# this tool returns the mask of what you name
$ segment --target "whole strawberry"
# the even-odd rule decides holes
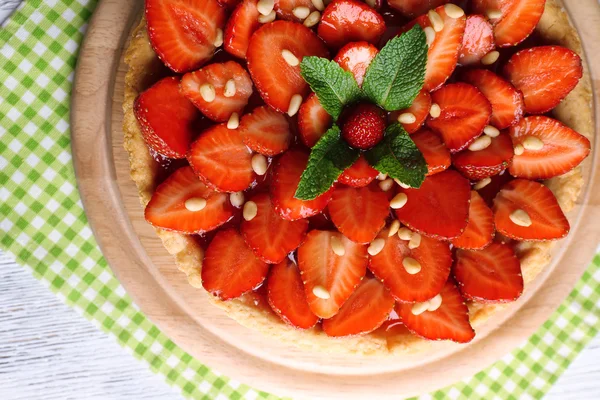
[[[379,143],[383,137],[386,125],[383,111],[374,105],[373,104],[360,104],[349,110],[342,128],[342,136],[350,146],[365,150],[369,149]]]

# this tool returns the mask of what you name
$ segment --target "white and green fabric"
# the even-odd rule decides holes
[[[108,334],[114,335],[126,351],[147,363],[152,370],[166,377],[166,381],[180,390],[188,398],[275,399],[273,395],[255,390],[221,375],[187,354],[155,327],[133,303],[104,260],[90,229],[80,200],[71,159],[69,117],[70,95],[78,50],[89,19],[96,4],[96,0],[27,0],[0,30],[0,246],[66,303],[74,308]],[[600,256],[596,256],[575,289],[550,319],[523,345],[489,368],[453,386],[421,397],[440,399],[540,398],[546,392],[591,338],[597,334],[600,311]]]

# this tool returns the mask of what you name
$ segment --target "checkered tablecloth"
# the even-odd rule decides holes
[[[184,396],[192,398],[275,399],[273,395],[255,390],[221,375],[187,354],[156,328],[132,302],[107,265],[90,230],[76,186],[70,147],[69,103],[77,52],[90,17],[96,4],[96,0],[27,0],[0,30],[0,246],[67,304],[108,334],[114,335],[126,351],[146,363],[152,371],[163,375],[168,383],[179,389]],[[596,256],[575,289],[548,321],[526,342],[489,368],[448,388],[421,396],[421,398],[482,398],[539,398],[546,392],[591,338],[597,334],[600,311],[600,256]]]

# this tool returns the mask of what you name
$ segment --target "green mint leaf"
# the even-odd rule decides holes
[[[351,166],[359,157],[359,150],[351,148],[341,137],[341,131],[339,127],[335,125],[328,130],[312,149],[307,166],[302,176],[295,194],[295,198],[302,200],[312,200],[328,190],[338,178],[344,170]]]
[[[416,96],[423,87],[427,60],[428,48],[425,33],[418,24],[409,31],[388,41],[371,63],[366,72],[362,87],[367,98],[381,107],[388,111],[400,110],[410,107]]]
[[[316,94],[323,108],[336,120],[337,120],[345,106],[359,100],[362,96],[361,91],[351,72],[343,70],[336,62],[321,58],[312,56],[310,57],[304,57],[300,65],[302,75],[311,88]]]
[[[419,188],[424,181],[428,168],[424,158],[422,154],[403,127],[398,123],[394,123],[386,128],[386,135],[382,141],[372,149],[368,151],[365,155],[370,164],[377,170],[414,188]]]

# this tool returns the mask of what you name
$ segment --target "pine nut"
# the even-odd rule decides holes
[[[416,116],[412,113],[403,113],[398,116],[398,122],[402,123],[403,124],[411,124],[416,122]]]
[[[434,10],[430,10],[427,15],[428,15],[430,21],[435,32],[439,32],[443,30],[444,28],[444,22],[440,15]]]
[[[500,135],[500,131],[496,128],[493,126],[489,125],[484,128],[484,134],[485,134],[490,137],[494,138],[499,136]]]
[[[213,44],[214,44],[215,47],[221,47],[219,46],[223,45],[223,30],[218,28],[216,32],[216,36]]]
[[[287,64],[293,67],[298,66],[300,62],[298,58],[290,51],[286,49],[285,49],[281,51],[281,54],[283,58],[286,62]]]
[[[436,34],[435,30],[431,27],[425,27],[424,30],[424,32],[426,36],[426,42],[429,47],[431,47],[431,46],[435,40],[436,36]]]
[[[406,189],[410,189],[411,187],[411,186],[406,184],[402,182],[398,179],[394,179],[394,180],[401,188]]]
[[[257,175],[262,176],[266,173],[267,169],[268,169],[267,160],[265,156],[261,154],[256,154],[252,156],[251,162],[252,168]]]
[[[447,15],[451,18],[456,19],[460,18],[465,15],[465,13],[463,9],[455,4],[449,3],[444,6],[444,9]]]
[[[224,92],[224,96],[229,98],[235,96],[235,95],[237,91],[235,80],[231,79],[226,82]]]
[[[329,299],[331,297],[329,291],[324,287],[320,285],[318,285],[314,287],[312,291],[314,295],[318,298],[325,300]]]
[[[423,313],[428,310],[429,306],[429,302],[427,300],[426,302],[416,303],[413,306],[411,310],[412,314],[416,316],[417,316]]]
[[[519,226],[526,227],[532,226],[532,222],[530,217],[528,213],[525,211],[521,209],[517,209],[512,212],[509,216],[509,217],[513,223]]]
[[[375,256],[381,252],[385,245],[385,240],[381,238],[378,238],[372,241],[367,250],[368,252],[371,256]]]
[[[259,0],[257,4],[257,10],[258,10],[260,14],[265,15],[265,16],[270,14],[274,7],[274,0]]]
[[[398,234],[399,238],[403,240],[410,241],[411,237],[412,239],[413,232],[409,229],[405,227],[399,229]]]
[[[238,113],[234,112],[235,113],[232,113],[227,123],[227,128],[230,129],[237,129],[239,126],[239,117]]]
[[[239,208],[244,204],[245,197],[243,191],[238,191],[240,192],[231,193],[230,196],[230,202],[234,207]]]
[[[420,263],[415,259],[411,257],[405,257],[402,262],[404,268],[405,268],[406,272],[410,274],[410,275],[414,275],[420,272],[422,267]]]
[[[420,246],[422,237],[421,236],[419,233],[415,232],[416,233],[413,233],[408,245],[409,249],[415,249],[419,247]]]
[[[243,217],[246,221],[250,221],[256,217],[258,211],[256,203],[252,201],[249,201],[244,204],[243,209]]]
[[[288,109],[288,115],[291,117],[295,115],[298,111],[301,105],[303,100],[302,95],[299,94],[295,94],[291,97]]]
[[[379,173],[377,177],[375,178],[378,180],[382,181],[387,179],[387,174]]]
[[[485,187],[490,184],[492,180],[491,179],[490,177],[486,177],[479,181],[474,185],[474,189],[477,190],[483,189]]]
[[[500,54],[499,52],[494,50],[488,53],[481,59],[481,63],[484,65],[490,65],[495,63],[499,58]]]
[[[301,20],[302,20],[306,19],[309,15],[310,14],[310,10],[308,7],[300,6],[302,7],[297,7],[292,10],[293,15],[297,18]]]
[[[214,101],[216,97],[216,93],[215,89],[213,85],[208,83],[207,83],[200,85],[200,94],[204,101],[208,103]]]
[[[439,294],[437,295],[428,301],[429,305],[427,311],[428,311],[432,312],[437,310],[442,304],[442,296]]]
[[[393,180],[389,178],[379,182],[379,186],[381,190],[385,192],[389,191],[392,187],[394,182]]]
[[[400,209],[406,205],[408,198],[406,194],[404,193],[398,193],[391,201],[389,206],[393,209]]]
[[[345,255],[345,248],[342,242],[339,237],[335,236],[331,236],[330,243],[331,248],[335,255],[340,256],[340,257]]]
[[[314,11],[309,14],[309,15],[304,21],[303,23],[305,27],[311,28],[320,22],[321,17],[321,13],[318,11]]]
[[[514,146],[514,154],[518,156],[523,154],[525,149],[523,145],[522,144],[518,144]]]
[[[194,212],[200,211],[204,209],[205,208],[207,203],[206,199],[199,197],[194,197],[187,199],[184,204],[186,209],[189,211]]]
[[[312,3],[315,8],[320,11],[323,11],[325,7],[323,1],[324,0],[312,0]]]
[[[491,9],[493,10],[489,10],[486,12],[486,16],[490,19],[498,19],[502,17],[502,12],[503,11],[499,10]]]
[[[390,225],[388,233],[388,237],[390,237],[394,235],[399,231],[400,227],[400,221],[396,220],[394,220]]]
[[[440,106],[436,103],[434,103],[431,105],[430,112],[431,113],[429,113],[432,118],[438,118],[441,114],[441,110]]]
[[[273,9],[269,14],[265,15],[260,14],[258,17],[258,22],[264,24],[272,22],[276,19],[276,13]]]
[[[524,149],[529,150],[537,151],[543,149],[544,145],[543,141],[538,138],[539,137],[531,136],[526,136],[523,141],[522,144],[524,148]]]
[[[469,145],[468,149],[471,151],[479,151],[483,150],[487,148],[491,145],[491,139],[490,137],[486,135],[482,135]]]

